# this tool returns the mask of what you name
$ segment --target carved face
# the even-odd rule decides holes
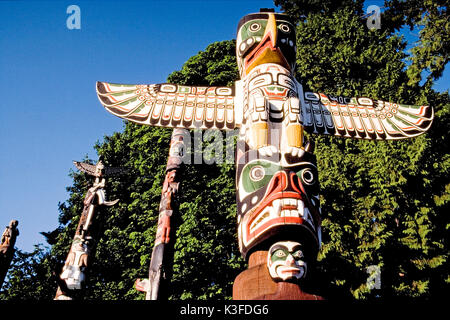
[[[295,25],[289,20],[288,15],[264,12],[246,15],[240,21],[238,27],[236,53],[241,76],[247,75],[255,66],[265,63],[275,63],[283,66],[292,72],[295,66],[296,54],[296,46]]]
[[[82,255],[85,254],[89,254],[89,248],[85,241],[84,242],[80,236],[76,236],[73,241],[72,246],[71,248],[72,252],[79,253],[75,255],[77,258]],[[78,264],[78,262],[74,262],[77,264]]]
[[[9,224],[9,227],[12,228],[16,228],[18,225],[18,221],[16,220],[11,220]]]
[[[103,175],[104,167],[103,163],[100,161],[99,161],[96,166],[95,169],[95,176],[97,177],[101,177]]]
[[[281,241],[283,242],[278,242],[271,246],[269,250],[267,264],[271,277],[275,280],[281,280],[285,281],[291,279],[300,279],[306,276],[307,268],[307,264],[304,260],[304,256],[301,244],[297,242],[287,241]]]
[[[289,233],[292,240],[302,241],[307,238],[317,250],[320,242],[320,224],[318,190],[318,176],[315,164],[315,157],[309,153],[305,153],[301,157],[287,156],[276,153],[271,156],[261,156],[256,150],[250,150],[238,161],[237,178],[238,235],[241,252],[245,258],[250,249],[276,234],[280,235]]]

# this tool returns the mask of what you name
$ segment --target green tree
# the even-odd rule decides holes
[[[12,263],[7,275],[7,281],[4,283],[0,292],[0,300],[42,300],[55,294],[54,288],[48,283],[52,283],[52,266],[55,261],[51,257],[48,253],[48,248],[45,248],[41,245],[37,245],[32,252],[24,252],[20,250],[16,250]]]
[[[441,77],[446,66],[449,60],[450,36],[450,18],[448,10],[448,1],[442,0],[390,0],[385,2],[385,6],[389,9],[384,12],[382,19],[383,22],[387,22],[386,27],[391,29],[392,31],[407,27],[411,30],[415,30],[419,33],[417,43],[412,47],[410,59],[411,64],[408,70],[409,84],[413,84],[421,81],[424,74],[426,75],[426,82],[431,82]]]

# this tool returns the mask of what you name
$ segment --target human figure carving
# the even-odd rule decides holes
[[[9,224],[5,229],[1,236],[0,249],[0,289],[3,282],[5,278],[13,257],[15,249],[14,248],[17,236],[19,235],[19,231],[17,228],[18,224],[18,220],[11,220]]]
[[[19,230],[17,228],[18,224],[18,220],[11,220],[8,226],[6,226],[1,238],[1,242],[0,246],[2,251],[6,253],[7,248],[11,246],[14,246],[16,238],[19,234]]]
[[[81,238],[81,236],[76,236],[73,242],[69,253],[64,265],[60,278],[66,281],[67,288],[72,290],[75,289],[81,289],[82,284],[85,279],[85,271],[88,265],[88,257],[90,250],[87,241]]]
[[[106,194],[104,189],[106,184],[105,176],[112,175],[121,171],[120,168],[106,168],[106,169],[101,159],[95,166],[85,163],[78,162],[74,161],[75,166],[80,170],[85,172],[96,177],[92,187],[89,189],[85,199],[85,205],[91,204],[94,196],[97,194],[98,204],[101,205],[111,206],[115,204],[120,200],[106,201]],[[115,171],[114,169],[119,169]]]
[[[101,159],[95,165],[74,161],[75,166],[80,170],[95,177],[94,183],[88,190],[84,200],[84,205],[82,214],[69,252],[60,275],[60,279],[66,282],[64,290],[59,286],[54,300],[70,300],[70,294],[65,291],[72,290],[77,290],[82,289],[86,276],[86,271],[88,266],[89,256],[92,250],[93,245],[93,241],[90,229],[94,216],[95,206],[100,205],[111,206],[117,203],[119,199],[112,201],[107,201],[105,189],[106,183],[106,177],[120,174],[126,171],[122,168],[105,167]]]

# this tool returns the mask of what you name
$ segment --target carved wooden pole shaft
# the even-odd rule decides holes
[[[88,192],[85,199],[83,211],[74,237],[61,274],[58,280],[58,288],[55,296],[55,300],[72,300],[72,290],[81,289],[85,278],[85,273],[88,266],[88,258],[92,250],[92,237],[88,231],[92,221],[93,215],[95,210],[95,206],[92,199],[94,195]]]
[[[9,268],[15,252],[14,246],[19,232],[17,228],[18,222],[17,220],[11,220],[9,224],[5,229],[3,233],[1,238],[0,249],[0,289],[2,286],[5,278]]]
[[[167,289],[168,275],[168,269],[173,258],[173,247],[174,241],[173,237],[174,231],[171,225],[171,217],[177,214],[178,205],[177,202],[180,182],[180,178],[183,162],[182,162],[185,150],[184,139],[184,133],[187,130],[178,129],[174,129],[172,134],[170,147],[166,170],[166,175],[162,190],[162,195],[159,208],[159,212],[158,225],[149,270],[149,281],[145,286],[144,290],[147,292],[146,296],[146,300],[157,300],[163,298],[160,289]]]

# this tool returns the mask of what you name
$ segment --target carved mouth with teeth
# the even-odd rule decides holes
[[[251,214],[247,215],[248,219],[246,223],[244,221],[244,242],[248,243],[269,229],[279,225],[309,225],[309,229],[315,230],[315,225],[312,214],[301,197],[300,194],[292,192],[283,192],[273,196],[272,199],[267,199],[264,204],[255,209]]]

